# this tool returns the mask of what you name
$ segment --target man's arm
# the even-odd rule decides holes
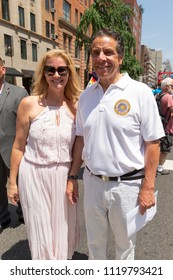
[[[82,152],[84,144],[83,141],[83,137],[79,136],[77,136],[74,143],[72,157],[73,159],[70,171],[69,170],[69,175],[73,176],[77,175],[80,168],[82,164]],[[66,193],[69,201],[73,204],[77,201],[78,195],[78,187],[77,180],[75,179],[68,179]]]
[[[172,114],[173,110],[173,106],[170,106],[169,108]]]
[[[144,167],[145,174],[145,178],[143,179],[141,189],[139,193],[139,199],[138,197],[139,203],[139,208],[142,215],[146,212],[146,210],[150,208],[155,205],[155,199],[154,195],[155,181],[156,173],[159,160],[160,150],[160,140],[155,140],[157,141],[145,142],[145,169]]]

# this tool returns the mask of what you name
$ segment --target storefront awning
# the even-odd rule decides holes
[[[31,77],[32,78],[34,74],[34,71],[32,70],[23,69],[21,70],[24,75],[24,77],[28,78]]]
[[[6,75],[9,76],[16,76],[23,77],[24,75],[20,72],[14,68],[8,67],[6,67]]]

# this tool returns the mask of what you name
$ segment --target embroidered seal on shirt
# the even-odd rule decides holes
[[[126,100],[125,99],[121,99],[119,100],[115,103],[114,108],[115,113],[122,116],[127,115],[131,107],[130,103]]]

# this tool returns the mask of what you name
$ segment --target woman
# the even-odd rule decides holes
[[[72,149],[75,138],[75,123],[76,105],[80,91],[77,75],[74,64],[68,53],[62,50],[51,50],[45,54],[41,60],[35,73],[32,95],[23,99],[19,106],[17,121],[17,128],[15,141],[12,149],[10,178],[9,182],[8,195],[12,203],[16,204],[20,196],[20,201],[22,206],[32,259],[49,260],[58,259],[60,260],[71,259],[79,239],[78,212],[78,192],[76,187],[74,195],[74,205],[70,205],[66,196],[66,186],[70,167],[72,159]],[[16,182],[17,174],[19,174],[18,188]]]

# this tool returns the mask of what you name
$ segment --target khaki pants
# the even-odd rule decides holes
[[[115,240],[115,249],[116,259],[123,260],[134,260],[134,252],[136,236],[135,234],[130,240],[127,235],[127,231],[126,214],[132,209],[137,206],[138,194],[140,189],[141,183],[141,179],[137,180],[128,181],[120,182],[113,181],[105,182],[101,179],[93,175],[85,168],[83,177],[84,183],[84,209],[86,226],[87,234],[87,240],[89,252],[89,259],[96,260],[106,260],[106,251],[108,227],[110,224],[110,227],[113,232]]]

